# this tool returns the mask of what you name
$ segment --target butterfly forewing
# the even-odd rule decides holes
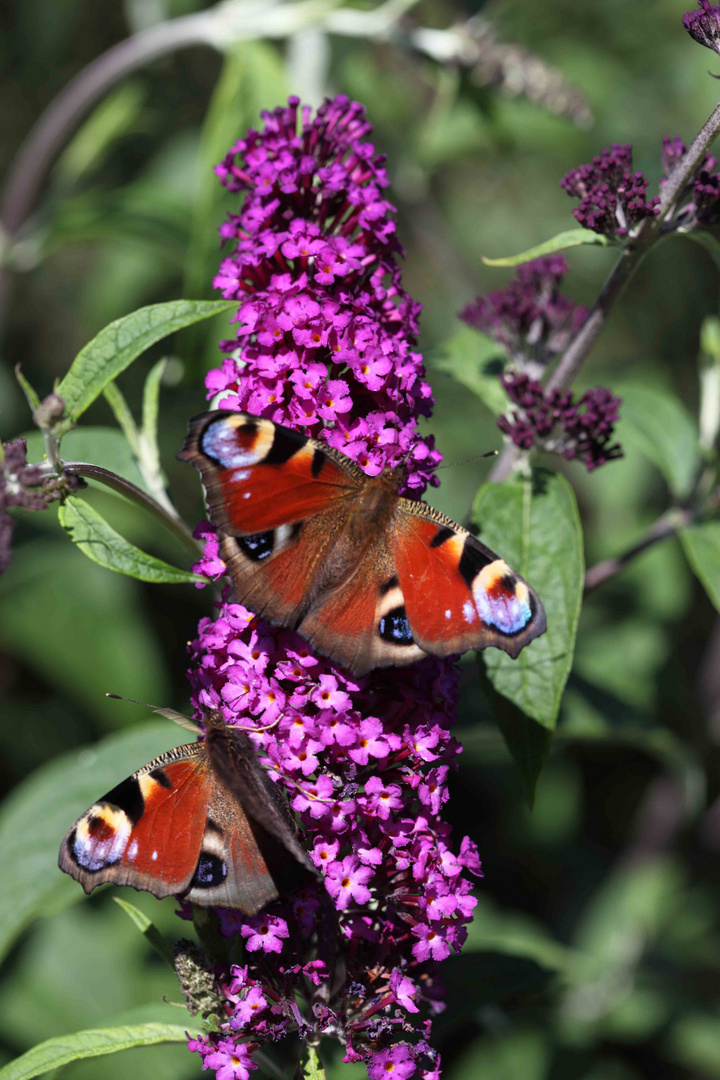
[[[199,858],[205,827],[210,791],[207,760],[202,744],[192,744],[171,750],[136,772],[93,805],[67,834],[61,846],[59,866],[80,882],[87,893],[106,881],[145,889],[160,897],[182,893],[190,884]]]
[[[106,881],[148,891],[160,898],[174,894],[202,906],[230,907],[252,916],[292,886],[312,866],[299,843],[294,819],[280,790],[275,787],[256,758],[248,737],[227,728],[218,716],[206,717],[211,742],[182,746],[159,757],[120,784],[91,807],[68,832],[60,847],[59,866],[81,883],[87,893]]]

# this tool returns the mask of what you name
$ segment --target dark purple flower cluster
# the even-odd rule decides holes
[[[346,1061],[364,1061],[372,1080],[385,1076],[439,1078],[439,1060],[427,1041],[431,1022],[421,1016],[439,1008],[434,966],[462,945],[475,903],[467,874],[481,874],[477,851],[466,837],[454,851],[441,812],[448,795],[447,777],[460,749],[448,730],[456,712],[457,671],[450,663],[429,659],[411,667],[357,679],[317,655],[295,634],[268,625],[225,596],[215,620],[203,619],[191,648],[190,678],[197,711],[213,708],[248,731],[272,778],[286,789],[320,879],[254,919],[234,912],[219,912],[223,933],[243,941],[247,965],[231,967],[222,986],[226,1011],[217,1031],[190,1043],[219,1078],[248,1077],[254,1046],[287,1035],[314,1043],[321,1034],[343,1042]],[[418,308],[401,288],[390,207],[379,195],[387,180],[372,147],[358,140],[370,131],[360,106],[340,97],[323,105],[314,121],[304,109],[299,132],[297,102],[265,116],[266,128],[237,144],[220,169],[229,187],[248,192],[241,214],[226,226],[238,246],[220,274],[228,294],[241,296],[240,353],[208,377],[208,389],[228,395],[222,402],[286,423],[340,447],[370,474],[409,456],[409,487],[421,488],[440,457],[416,432],[417,416],[428,414],[432,400],[419,356],[413,349]],[[218,578],[224,570],[213,528],[204,522],[195,533],[207,542],[199,571]]]
[[[615,424],[618,419],[621,399],[612,395],[610,391],[601,387],[585,392],[576,403],[572,392],[556,389],[548,391],[537,381],[524,374],[509,374],[500,378],[512,402],[517,406],[511,417],[501,416],[497,425],[519,448],[528,449],[535,446],[550,452],[560,453],[567,459],[581,459],[589,471],[624,455],[619,444],[611,444]]]
[[[27,463],[27,443],[23,437],[0,446],[0,574],[7,568],[11,559],[11,544],[15,521],[6,511],[13,507],[21,507],[30,510],[44,510],[49,502],[60,497],[62,491],[75,490],[80,482],[74,477],[48,477],[47,472],[42,466]]]
[[[720,54],[720,6],[711,2],[711,0],[698,0],[698,5],[700,9],[684,14],[682,20],[684,27],[694,40],[708,48]]]
[[[659,203],[658,196],[646,201],[647,182],[640,171],[632,172],[632,146],[613,144],[610,149],[606,149],[589,164],[580,166],[568,173],[561,181],[561,185],[570,195],[580,199],[580,205],[572,212],[582,226],[612,238],[626,238],[641,221],[656,214]]]
[[[720,220],[720,173],[714,171],[718,161],[707,152],[686,187],[678,196],[672,216],[673,225],[687,230],[698,225],[706,226],[717,224]],[[661,181],[661,188],[667,182],[667,178],[688,150],[680,137],[663,137],[662,165],[665,176]]]
[[[561,293],[559,288],[568,269],[567,261],[560,254],[536,259],[519,267],[515,278],[502,289],[495,290],[485,297],[479,296],[461,312],[460,317],[471,326],[487,335],[505,347],[512,362],[518,364],[535,364],[541,371],[553,357],[564,350],[569,341],[586,319],[586,309]]]
[[[388,182],[383,158],[364,138],[371,130],[361,106],[342,97],[323,103],[314,118],[296,99],[264,116],[264,131],[251,131],[233,147],[216,171],[229,190],[247,192],[240,214],[232,214],[221,228],[222,240],[234,243],[233,253],[223,260],[214,284],[226,297],[241,300],[236,339],[222,343],[231,356],[206,379],[210,395],[224,393],[223,405],[282,422],[327,441],[356,460],[371,476],[402,461],[410,461],[406,486],[416,491],[435,481],[433,471],[440,458],[430,440],[418,437],[416,418],[429,415],[433,400],[420,355],[415,349],[419,306],[402,290],[392,205],[381,195]]]

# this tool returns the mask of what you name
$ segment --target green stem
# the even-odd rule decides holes
[[[171,515],[162,505],[133,483],[104,468],[89,463],[77,462],[62,462],[61,467],[63,473],[95,480],[105,485],[146,510],[176,536],[196,561],[200,548],[192,536],[192,532],[182,520]]]

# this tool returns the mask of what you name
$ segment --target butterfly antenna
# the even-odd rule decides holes
[[[499,452],[496,448],[483,454],[475,455],[469,458],[450,462],[443,462],[437,467],[440,469],[458,466],[477,461],[485,458],[497,456]]]
[[[192,718],[173,709],[155,706],[149,703],[139,701],[113,693],[107,692],[105,696],[114,699],[127,701],[148,708],[155,713],[173,721],[179,726],[196,734],[200,733],[200,727]]]

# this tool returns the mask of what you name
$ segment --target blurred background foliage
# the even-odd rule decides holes
[[[231,204],[210,168],[253,121],[292,93],[344,92],[367,106],[377,147],[387,153],[409,291],[423,304],[422,341],[438,404],[428,428],[450,463],[501,445],[492,415],[441,367],[474,347],[455,316],[474,295],[502,285],[510,274],[482,266],[481,256],[515,254],[573,225],[572,204],[558,184],[563,174],[614,141],[633,143],[636,166],[656,185],[663,134],[691,139],[717,102],[716,60],[693,44],[679,21],[690,0],[657,0],[653,3],[497,0],[478,9],[503,42],[515,42],[558,69],[587,102],[594,121],[577,123],[525,98],[477,84],[468,73],[378,41],[333,36],[328,42],[243,42],[224,55],[200,45],[154,61],[121,82],[89,115],[64,150],[12,252],[12,293],[5,312],[0,373],[0,416],[4,440],[29,430],[29,412],[12,373],[16,363],[43,396],[82,345],[110,321],[142,305],[181,297],[208,298],[218,255],[216,227]],[[467,948],[443,966],[449,1004],[437,1027],[447,1080],[621,1080],[720,1076],[720,679],[720,625],[673,538],[655,547],[587,599],[560,723],[532,812],[479,688],[474,661],[464,663],[460,738],[465,747],[447,811],[457,833],[469,832],[479,844],[486,874]],[[9,1060],[42,1038],[135,1017],[186,1022],[162,997],[179,1000],[176,982],[107,892],[78,904],[80,889],[48,864],[40,833],[53,844],[98,793],[183,736],[134,705],[107,701],[105,691],[186,709],[185,648],[200,616],[212,613],[210,589],[148,585],[103,571],[67,543],[52,512],[17,515],[15,559],[0,583],[1,774],[10,794],[0,825],[3,878],[0,929],[8,950],[0,974],[0,1060]],[[0,10],[0,168],[4,172],[42,110],[81,68],[128,34],[206,7],[195,0],[9,0]],[[653,251],[632,282],[583,371],[579,389],[631,377],[669,389],[698,412],[697,341],[702,318],[717,313],[717,269],[699,247],[677,238]],[[217,360],[216,340],[226,335],[226,318],[184,331],[137,363],[119,381],[136,414],[151,361],[170,354],[161,399],[160,446],[176,504],[190,523],[203,515],[197,476],[174,459],[189,417],[204,407],[202,376]],[[658,471],[620,424],[626,457],[592,475],[568,469],[582,512],[588,565],[626,548],[668,505],[669,495]],[[67,1077],[186,1078],[198,1070],[183,1047],[157,1047],[71,1065]],[[135,543],[183,566],[187,560],[159,528],[106,492],[95,491],[92,502]],[[476,461],[443,470],[433,504],[463,521],[489,463]],[[592,303],[615,257],[611,251],[588,247],[571,253],[565,292]],[[130,462],[121,463],[108,405],[101,399],[89,410],[94,460],[132,477]],[[423,0],[410,17],[440,29],[479,11],[472,2]],[[172,937],[182,936],[171,902],[129,894]],[[59,778],[74,759],[81,779],[73,792],[59,790]],[[365,1073],[336,1059],[328,1073],[349,1080]]]

